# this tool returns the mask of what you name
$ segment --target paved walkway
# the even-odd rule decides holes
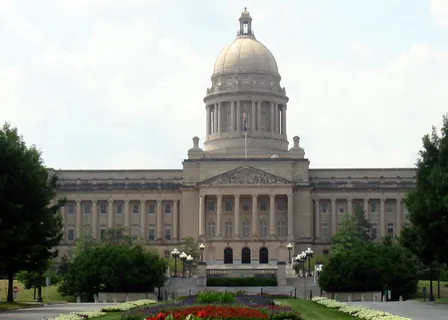
[[[406,301],[404,302],[384,302],[386,303],[378,302],[352,302],[348,304],[357,306],[361,306],[373,309],[385,311],[395,315],[411,318],[414,320],[448,320],[448,305],[438,305],[428,304],[420,302],[414,301]]]
[[[105,304],[85,303],[68,303],[66,304],[55,304],[49,305],[33,308],[29,308],[4,312],[0,312],[0,320],[39,320],[45,317],[50,318],[57,316],[60,314],[66,313],[86,311],[95,311],[99,310],[104,306],[110,305],[114,305],[114,303]]]

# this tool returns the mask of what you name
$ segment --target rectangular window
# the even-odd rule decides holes
[[[227,113],[226,118],[227,128],[230,129],[232,128],[231,117],[231,113]]]
[[[140,231],[139,227],[133,226],[131,230],[131,234],[132,238],[137,239],[138,239]]]
[[[285,222],[283,221],[277,221],[277,236],[280,238],[285,237]]]
[[[70,214],[74,214],[75,212],[75,205],[72,203],[68,203],[67,206],[67,213]]]
[[[224,202],[225,211],[228,212],[232,211],[233,209],[233,200],[231,199],[226,199]]]
[[[260,223],[260,237],[265,238],[268,236],[267,229],[268,231],[267,226],[267,221],[263,220],[261,220]]]
[[[105,215],[107,210],[106,203],[102,202],[104,203],[100,203],[100,213],[101,215]]]
[[[68,241],[75,241],[75,229],[73,228],[71,228],[67,230],[67,237]]]
[[[266,115],[263,111],[261,114],[260,124],[261,128],[262,129],[266,129]]]
[[[370,205],[370,212],[372,213],[376,213],[377,211],[377,204],[376,200],[371,200]]]
[[[243,200],[243,206],[242,211],[245,212],[249,212],[250,210],[250,200]]]
[[[268,209],[268,203],[267,199],[260,199],[260,211],[262,212],[266,212]]]
[[[392,223],[388,223],[387,226],[387,236],[394,237],[394,224]]]
[[[327,213],[328,211],[328,203],[324,202],[322,202],[318,205],[320,205],[320,212],[323,213]]]
[[[232,235],[233,230],[232,226],[232,222],[231,220],[227,220],[225,224],[225,236],[227,237],[231,237]]]
[[[393,205],[387,205],[386,208],[386,212],[389,213],[393,213],[394,211],[394,209]]]
[[[83,206],[83,210],[85,215],[89,215],[91,212],[91,203],[84,203]]]
[[[155,203],[149,203],[148,206],[148,214],[155,214],[156,208],[156,207]]]
[[[277,202],[277,210],[280,211],[285,211],[286,209],[286,204],[285,199],[278,199]]]
[[[140,208],[139,210],[139,205],[137,204],[133,204],[132,206],[132,210],[133,214],[139,214]]]
[[[152,225],[150,225],[148,229],[148,240],[151,241],[155,241],[156,239],[156,228]]]
[[[216,234],[215,222],[212,220],[211,219],[208,223],[207,228],[207,237],[211,238],[215,236]]]
[[[341,213],[345,213],[345,207],[341,205],[338,207],[338,212]]]
[[[321,235],[323,240],[328,240],[330,237],[329,228],[328,224],[325,223],[321,225]]]
[[[164,208],[164,213],[167,214],[171,214],[172,212],[172,207],[171,203],[165,203]]]
[[[243,224],[243,237],[248,238],[251,236],[250,224],[249,221],[244,221]]]
[[[116,206],[116,214],[119,215],[123,214],[123,204],[121,203],[117,203]]]
[[[215,201],[213,200],[207,200],[207,212],[215,212],[216,208],[215,205]]]
[[[164,234],[164,239],[170,241],[171,239],[171,227],[165,227]]]
[[[370,236],[371,240],[376,240],[378,237],[378,231],[377,226],[376,224],[372,224],[371,227],[370,232]]]

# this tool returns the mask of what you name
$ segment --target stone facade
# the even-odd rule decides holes
[[[62,254],[69,253],[76,239],[87,228],[97,239],[105,229],[116,226],[127,227],[132,235],[155,247],[164,255],[180,244],[182,237],[193,236],[206,245],[204,256],[208,264],[273,263],[286,261],[288,257],[286,246],[289,242],[294,243],[294,252],[299,252],[310,245],[317,253],[328,247],[330,238],[337,230],[344,215],[352,213],[355,206],[361,206],[372,225],[372,236],[398,235],[403,225],[408,223],[407,212],[402,200],[406,191],[415,184],[415,169],[310,169],[308,160],[297,136],[293,137],[293,147],[289,149],[286,133],[286,115],[288,98],[285,89],[280,86],[280,77],[275,60],[267,48],[254,38],[250,14],[245,10],[241,16],[237,39],[220,53],[212,77],[212,86],[205,97],[206,131],[204,150],[199,147],[199,138],[195,137],[182,170],[65,170],[54,171],[60,180],[57,197],[69,200],[61,211],[64,221],[64,236],[60,250]]]

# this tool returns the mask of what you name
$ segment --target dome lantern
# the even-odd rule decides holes
[[[246,6],[241,14],[240,19],[239,17],[240,27],[239,32],[236,34],[239,36],[254,36],[252,29],[252,18],[250,17],[250,13],[248,12]]]

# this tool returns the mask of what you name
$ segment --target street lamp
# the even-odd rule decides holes
[[[177,259],[179,258],[180,254],[180,252],[175,248],[171,253],[172,257],[174,258],[175,264],[174,276],[172,277],[177,277]]]
[[[202,263],[204,259],[203,254],[205,247],[205,246],[202,242],[199,246],[199,247],[201,254],[201,261]]]
[[[307,257],[307,255],[305,252],[301,252],[303,253],[298,254],[295,259],[297,262],[302,264],[302,271],[304,279],[304,299],[306,299],[307,295],[307,281],[305,273],[305,265]]]
[[[289,263],[292,263],[291,252],[291,251],[293,247],[294,246],[290,243],[288,243],[287,248],[289,252]]]
[[[194,259],[191,255],[188,255],[186,259],[188,264],[189,274],[190,279],[191,277],[191,275],[192,263]]]
[[[182,262],[182,276],[184,279],[185,275],[185,263],[187,259],[187,255],[188,256],[185,252],[182,252],[179,257],[180,257],[180,258]]]
[[[310,247],[308,247],[305,252],[306,256],[308,260],[308,276],[312,276],[311,273],[311,259],[312,257],[314,252],[313,251]]]

